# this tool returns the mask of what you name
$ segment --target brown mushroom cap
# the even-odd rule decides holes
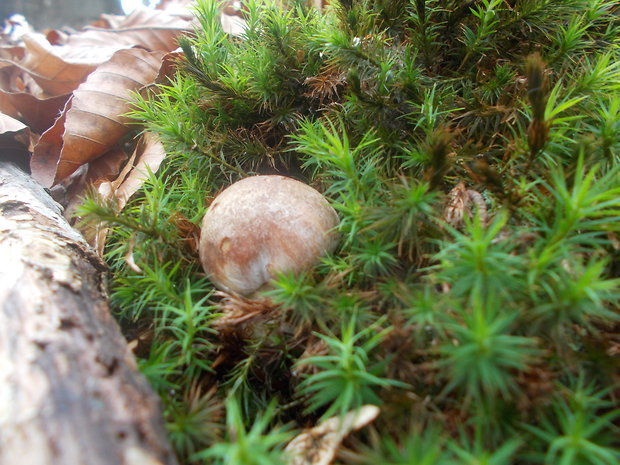
[[[337,234],[331,230],[338,224],[337,214],[320,193],[308,185],[288,177],[273,175],[248,177],[233,184],[220,193],[212,203],[203,219],[199,249],[202,266],[216,286],[227,291],[245,295],[251,294],[263,286],[279,273],[288,272],[298,273],[313,266],[321,255],[333,251],[337,244]]]

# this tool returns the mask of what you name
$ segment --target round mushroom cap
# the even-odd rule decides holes
[[[292,178],[276,175],[261,175],[246,178],[233,184],[220,193],[213,201],[203,219],[199,249],[202,266],[214,284],[223,290],[247,296],[260,289],[279,273],[298,273],[312,267],[321,256],[334,250],[339,237],[333,230],[339,221],[336,213],[323,196],[313,188]]]

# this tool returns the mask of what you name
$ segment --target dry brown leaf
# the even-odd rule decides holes
[[[119,147],[115,146],[108,152],[91,163],[84,165],[64,180],[51,188],[51,193],[55,200],[65,208],[64,216],[70,221],[73,219],[75,210],[82,202],[82,196],[87,189],[92,186],[96,187],[105,182],[109,182],[117,177],[122,165],[127,161],[128,157],[126,153]]]
[[[196,0],[161,0],[156,7],[157,10],[163,10],[172,15],[180,16],[186,19],[191,19],[195,16],[194,11],[196,4]]]
[[[220,18],[223,30],[231,35],[238,36],[244,33],[247,27],[246,21],[241,17],[237,15],[233,15],[227,14],[223,12]]]
[[[453,188],[448,195],[448,202],[444,214],[447,223],[455,227],[463,226],[464,218],[467,215],[470,219],[473,215],[473,206],[478,210],[482,223],[485,224],[487,220],[487,210],[486,203],[480,193],[472,189],[467,189],[464,182],[461,181],[458,185]]]
[[[125,20],[127,16],[125,15],[101,14],[99,19],[91,23],[90,26],[111,29],[118,28]]]
[[[135,236],[132,236],[130,240],[128,250],[124,257],[126,263],[128,267],[136,273],[140,274],[144,271],[136,264],[134,257],[133,252],[135,245]],[[103,249],[98,250],[101,256],[103,253]],[[103,242],[105,238],[103,238],[102,242],[101,247],[103,247]]]
[[[175,52],[170,52],[164,55],[159,73],[155,81],[158,84],[169,84],[168,78],[173,76],[178,66],[179,60],[185,54],[182,52],[173,51]]]
[[[332,463],[343,440],[349,434],[364,427],[376,419],[380,412],[379,407],[372,405],[365,405],[342,416],[331,417],[313,428],[306,430],[291,440],[285,448],[287,455],[287,465],[328,465]]]
[[[27,129],[27,126],[18,120],[14,118],[3,113],[0,113],[0,135],[8,133],[17,133]]]
[[[13,137],[7,137],[7,135],[0,135],[0,159],[14,162],[20,166],[26,172],[28,168],[28,162],[30,153],[27,146]]]
[[[145,133],[138,143],[134,152],[116,178],[112,181],[104,180],[100,177],[96,179],[92,179],[95,169],[102,170],[103,161],[116,164],[120,161],[117,155],[109,154],[96,160],[91,166],[89,173],[91,183],[97,186],[97,190],[102,199],[109,201],[114,198],[114,204],[118,211],[122,210],[131,196],[139,189],[148,175],[149,170],[153,173],[157,171],[166,154],[162,144],[154,134]],[[89,242],[102,256],[108,231],[107,227],[100,225],[91,231],[82,231]],[[133,261],[133,254],[129,253],[125,258],[130,268],[135,270],[140,268]]]
[[[81,165],[92,161],[105,153],[127,133],[129,119],[123,115],[129,111],[131,93],[152,82],[157,77],[164,52],[149,52],[139,49],[131,49],[117,51],[109,61],[98,67],[76,91],[63,112],[52,128],[44,133],[34,150],[31,167],[33,176],[43,185],[49,187],[68,176]],[[61,142],[58,141],[59,125],[62,125]]]
[[[87,178],[87,183],[97,186],[103,182],[111,181],[117,178],[122,167],[127,164],[129,157],[125,151],[117,145],[105,154],[89,164]]]
[[[63,144],[63,137],[65,122],[68,110],[71,108],[73,98],[70,98],[66,104],[64,109],[61,115],[48,130],[44,132],[34,148],[34,152],[31,161],[31,172],[34,178],[47,187],[52,186],[56,171],[61,148]]]
[[[30,131],[23,123],[5,114],[0,113],[0,159],[7,160],[15,162],[26,169],[29,156],[29,149]]]
[[[8,45],[6,46],[0,46],[0,58],[4,59],[13,60],[19,60],[23,59],[25,53],[25,49],[21,46]]]
[[[113,43],[98,47],[54,46],[49,43],[45,37],[39,34],[27,34],[22,37],[26,48],[26,55],[22,61],[5,60],[1,61],[17,66],[30,75],[45,92],[49,96],[55,96],[69,93],[78,87],[98,65],[109,60],[113,53],[124,47]]]
[[[4,112],[21,120],[33,131],[37,133],[42,133],[51,127],[56,119],[63,109],[71,94],[41,99],[29,93],[21,92],[7,92],[0,88],[0,111]]]
[[[129,169],[119,183],[120,177],[111,184],[114,189],[114,195],[118,200],[119,206],[119,210],[122,210],[131,196],[140,188],[149,175],[149,171],[155,173],[166,155],[165,149],[159,139],[155,134],[146,132],[140,140],[132,156],[132,163],[128,163]]]
[[[69,46],[90,47],[97,47],[110,43],[121,44],[128,47],[137,46],[153,51],[171,51],[178,48],[177,37],[182,33],[193,30],[190,21],[176,15],[171,15],[164,11],[140,7],[128,16],[124,17],[122,21],[114,21],[114,28],[89,27],[83,32],[72,35],[68,38],[65,45]]]

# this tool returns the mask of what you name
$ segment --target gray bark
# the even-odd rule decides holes
[[[135,360],[108,308],[102,276],[105,268],[100,259],[62,217],[60,208],[36,182],[12,164],[0,160],[0,465],[172,465],[177,463],[165,436],[159,400],[136,369]]]

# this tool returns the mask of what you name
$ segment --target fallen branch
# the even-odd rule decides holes
[[[108,308],[103,279],[104,264],[83,239],[63,218],[59,207],[36,182],[12,164],[0,161],[0,464],[61,465],[174,465],[176,460],[166,439],[158,398],[136,368],[135,360]]]

